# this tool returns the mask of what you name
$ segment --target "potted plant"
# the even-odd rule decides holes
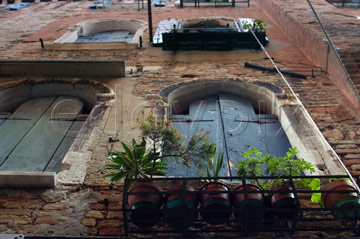
[[[322,193],[318,192],[312,194],[311,201],[314,202],[319,203],[321,207],[331,209],[334,217],[340,219],[344,219],[348,221],[357,221],[360,217],[360,200],[358,192],[350,192],[356,190],[356,188],[351,181],[347,178],[331,178],[328,183],[325,187],[326,192]],[[309,187],[313,190],[321,190],[320,182],[321,183],[320,179],[316,178],[311,181]],[[344,191],[350,191],[348,192],[332,192],[333,190]]]
[[[271,190],[272,192],[268,194],[269,204],[275,209],[275,216],[281,219],[285,218],[289,219],[297,215],[295,208],[298,206],[291,187],[288,178],[294,176],[299,176],[306,171],[313,172],[315,171],[314,166],[310,163],[301,158],[297,160],[296,156],[299,152],[296,147],[294,147],[289,149],[285,156],[281,157],[273,156],[272,158],[269,154],[264,155],[255,148],[251,148],[249,151],[244,153],[243,156],[246,160],[241,161],[236,167],[238,171],[238,176],[244,177],[249,176],[260,177],[264,175],[274,177],[270,180],[250,180],[257,186],[263,190]],[[301,187],[306,187],[310,180],[302,178],[293,180],[295,184]]]
[[[233,197],[232,198],[235,210],[235,218],[239,221],[243,223],[256,224],[263,219],[265,214],[263,209],[264,207],[264,196],[262,191],[263,189],[255,184],[255,179],[253,184],[249,183],[241,185],[234,189]],[[263,169],[261,165],[262,161],[261,159],[262,153],[253,148],[252,147],[249,151],[242,154],[245,160],[240,162],[236,167],[237,169],[237,175],[241,177],[247,176],[251,176],[262,175]],[[261,183],[257,180],[257,184]]]
[[[188,227],[192,225],[198,216],[197,208],[198,206],[198,199],[195,193],[195,189],[189,185],[178,184],[168,189],[168,194],[166,198],[166,203],[164,207],[164,219],[167,224],[171,227],[175,229],[183,229]]]
[[[203,219],[210,224],[221,224],[228,220],[231,214],[231,202],[230,191],[229,187],[225,184],[217,181],[221,168],[223,168],[223,155],[222,153],[215,157],[207,160],[208,166],[206,169],[207,177],[212,178],[212,181],[208,182],[202,186],[199,190],[201,192],[219,192],[217,193],[201,193],[200,198],[201,208],[200,213]]]
[[[265,45],[269,42],[267,36],[266,38],[265,26],[266,28],[267,24],[265,24],[263,20],[258,19],[254,19],[254,20],[250,22],[245,20],[241,22],[242,34],[247,35],[251,35],[255,34],[261,43],[261,44]],[[252,35],[249,39],[248,37],[245,39],[253,40],[257,47],[255,48],[260,48],[259,44],[257,42]]]
[[[162,117],[155,117],[155,115],[151,115],[139,121],[139,127],[142,133],[143,139],[139,145],[133,140],[132,151],[126,144],[121,143],[126,153],[125,155],[114,152],[109,154],[109,158],[116,164],[106,165],[112,168],[119,169],[121,172],[105,175],[112,178],[112,182],[125,177],[130,178],[146,178],[150,179],[155,175],[165,176],[167,171],[167,163],[162,161],[175,160],[179,161],[188,167],[191,162],[201,158],[206,158],[213,155],[216,148],[214,144],[207,139],[208,134],[199,134],[195,135],[187,142],[183,136],[178,134],[178,130],[174,128]],[[145,182],[136,182],[129,187],[128,192],[132,193],[145,192],[149,192],[149,195],[129,195],[128,200],[131,211],[131,219],[137,226],[146,227],[151,227],[157,222],[161,215],[159,210],[163,202],[155,199],[161,199],[158,193],[162,191],[159,186],[149,180]],[[195,210],[196,216],[193,209],[197,208],[197,198],[189,194],[185,199],[182,195],[183,191],[183,185],[177,185],[169,190],[165,206],[165,219],[170,226],[179,229],[189,226],[197,216],[197,211]],[[187,211],[188,222],[178,223],[178,217],[173,212],[180,209]],[[194,190],[190,186],[186,186],[186,193]],[[144,214],[142,210],[142,206],[150,213]],[[146,141],[150,144],[148,148],[146,146]]]
[[[264,207],[264,197],[261,188],[253,184],[247,183],[248,184],[238,186],[234,191],[232,195],[232,199],[234,206],[235,210],[234,215],[237,220],[243,223],[248,223],[248,225],[252,225],[256,224],[263,219],[265,214],[263,209]]]
[[[242,28],[245,30],[249,30],[257,32],[264,32],[265,28],[268,25],[266,24],[265,24],[263,20],[258,19],[254,19],[252,24],[247,21],[242,21]]]
[[[154,175],[165,176],[166,163],[153,159],[158,157],[150,153],[146,153],[146,142],[143,138],[141,143],[139,145],[133,138],[132,143],[132,149],[122,142],[121,143],[124,150],[125,154],[114,152],[109,152],[109,158],[114,164],[107,164],[106,167],[119,170],[118,172],[104,175],[107,177],[111,177],[111,181],[117,181],[124,178],[133,179],[143,179],[150,178]],[[127,208],[131,209],[129,216],[132,222],[139,227],[153,227],[161,217],[161,213],[160,209],[163,203],[163,195],[161,194],[162,190],[160,186],[150,181],[135,181],[127,190],[128,193],[145,193],[138,195],[128,195],[127,199],[128,203]]]

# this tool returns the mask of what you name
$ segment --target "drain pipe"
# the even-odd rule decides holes
[[[310,122],[313,126],[315,130],[319,135],[331,152],[336,158],[339,163],[345,171],[348,176],[355,187],[358,193],[360,194],[360,189],[352,176],[335,151],[325,138],[316,124],[307,110],[304,106],[301,101],[297,96],[292,88],[282,73],[276,65],[275,63],[257,37],[253,31],[248,31],[251,32],[254,37],[267,57],[271,62],[289,89],[300,106],[310,120]]]
[[[152,30],[153,32],[152,25],[152,15],[151,4],[151,0],[149,0],[147,1],[148,7],[148,23],[149,37],[150,39],[149,40],[151,45],[153,42],[153,34]]]

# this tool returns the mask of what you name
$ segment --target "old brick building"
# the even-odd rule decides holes
[[[120,0],[104,8],[90,9],[92,2],[84,1],[67,1],[33,2],[28,7],[13,11],[6,10],[4,0],[0,6],[0,88],[1,110],[0,127],[7,121],[29,121],[29,127],[19,141],[8,151],[4,150],[13,137],[10,128],[1,130],[0,159],[0,235],[7,234],[80,236],[124,236],[122,204],[123,183],[110,183],[104,168],[110,147],[121,152],[121,145],[117,140],[126,142],[139,137],[136,119],[143,109],[152,107],[159,102],[170,105],[176,100],[189,97],[189,101],[198,100],[197,94],[204,96],[205,92],[217,93],[221,91],[248,97],[253,101],[263,101],[265,105],[257,108],[277,115],[291,145],[300,148],[301,155],[314,163],[321,175],[345,174],[335,156],[317,133],[282,78],[276,73],[244,67],[245,62],[267,67],[273,67],[262,50],[206,51],[164,51],[149,44],[147,9],[138,6],[137,2]],[[360,170],[360,110],[358,94],[360,87],[360,10],[337,8],[323,0],[311,1],[342,59],[354,85],[354,90],[329,44],[314,14],[306,0],[252,0],[250,6],[224,7],[177,8],[174,1],[169,1],[166,7],[151,9],[154,31],[160,21],[172,18],[183,19],[198,17],[250,18],[261,19],[267,24],[266,32],[270,42],[266,50],[281,70],[300,74],[307,77],[285,76],[290,85],[303,104],[322,133],[352,174],[358,175]],[[55,129],[61,131],[50,132],[51,127],[38,129],[37,134],[31,138],[28,133],[48,112],[51,119],[57,118],[53,111],[47,112],[65,96],[74,102],[74,96],[83,102],[70,103],[82,106],[81,117],[77,117],[80,125],[56,125]],[[108,42],[80,45],[70,41],[74,33],[79,34],[99,28],[98,22],[115,26],[135,28],[133,42],[119,44]],[[2,161],[6,151],[8,156],[17,153],[17,146],[25,143],[31,147],[18,152],[18,158],[23,157],[23,165],[15,165]],[[48,159],[36,149],[44,146],[44,153],[51,149],[55,136],[62,135]],[[65,155],[55,162],[54,158],[65,141],[69,146],[61,152]],[[335,236],[318,231],[312,234],[294,234],[300,236]],[[52,99],[47,105],[33,103],[38,98]],[[28,153],[46,161],[26,161]],[[257,236],[269,237],[289,235],[269,233]],[[30,118],[43,106],[38,118]],[[21,105],[26,110],[15,117]],[[16,123],[13,127],[22,127],[25,123]],[[138,40],[138,36],[142,36],[142,48]],[[45,164],[39,170],[36,165]],[[23,102],[33,102],[28,106]]]

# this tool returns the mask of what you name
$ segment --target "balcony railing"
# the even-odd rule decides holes
[[[197,178],[154,178],[150,180],[138,179],[126,179],[123,198],[123,217],[125,232],[125,236],[132,236],[142,234],[142,237],[149,235],[158,238],[171,236],[188,237],[206,237],[207,233],[213,233],[222,238],[237,236],[261,236],[261,233],[283,233],[294,234],[308,232],[341,233],[348,232],[347,236],[359,236],[360,204],[348,203],[348,207],[322,208],[319,204],[310,202],[311,194],[316,193],[325,193],[339,194],[344,193],[357,195],[357,191],[340,188],[333,190],[312,190],[308,188],[298,188],[295,183],[299,179],[308,179],[319,178],[324,185],[330,178],[341,179],[347,178],[346,174],[335,176],[316,176],[282,177],[288,182],[289,188],[265,190],[260,188],[256,190],[248,183],[252,180],[256,180],[260,183],[277,178],[273,177],[221,177],[215,178],[228,187],[229,191],[219,190],[204,191],[203,184],[207,181],[215,179],[207,177]],[[133,195],[159,197],[164,200],[158,208],[148,208],[143,211],[143,215],[140,215],[137,207],[128,208],[129,200]],[[211,199],[220,194],[230,199],[228,207],[212,208],[207,206],[202,202],[189,207],[188,201],[194,199],[199,200],[204,199],[204,195]],[[144,192],[142,189],[129,192],[129,186],[136,182],[151,182],[162,187],[161,191]],[[283,200],[287,206],[283,207],[276,206],[272,201],[274,193],[287,194],[293,194],[292,201]],[[178,207],[169,207],[170,198],[177,194]],[[254,200],[254,194],[263,196],[262,207]],[[242,195],[243,200],[240,207],[236,202],[236,195]],[[358,184],[360,177],[354,176]],[[189,185],[196,190],[189,191]],[[177,190],[170,190],[177,185]],[[239,185],[246,185],[239,190]]]
[[[328,2],[336,6],[336,7],[345,8],[360,8],[360,0],[325,0]]]

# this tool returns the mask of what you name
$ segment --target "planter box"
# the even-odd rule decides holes
[[[183,32],[174,31],[167,33],[162,34],[163,39],[162,50],[212,50],[219,51],[238,49],[260,49],[260,46],[254,37],[251,32],[221,31],[212,31],[195,30],[191,31],[181,31]],[[256,32],[256,35],[262,44],[265,45],[268,43],[265,32]]]

